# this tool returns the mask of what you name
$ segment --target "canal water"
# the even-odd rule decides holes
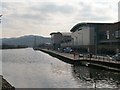
[[[77,66],[65,63],[60,60],[49,55],[40,51],[35,51],[31,48],[26,48],[28,49],[22,49],[2,50],[2,73],[3,75],[14,87],[19,88],[96,88],[94,87],[101,88],[115,88],[120,87],[120,73],[118,72],[108,71],[99,69],[91,68],[83,66],[77,65]]]

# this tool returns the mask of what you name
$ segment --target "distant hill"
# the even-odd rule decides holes
[[[27,46],[32,47],[35,45],[35,41],[37,46],[38,45],[46,43],[51,43],[51,39],[46,37],[39,36],[31,35],[26,35],[28,36],[24,36],[16,38],[2,38],[0,41],[2,40],[2,44],[13,45],[23,45]]]

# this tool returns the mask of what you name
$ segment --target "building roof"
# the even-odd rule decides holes
[[[71,33],[69,32],[62,32],[61,34],[64,36],[71,36]]]
[[[82,28],[82,26],[91,25],[112,25],[112,23],[79,23],[77,24],[69,31],[74,32],[81,26]]]
[[[62,34],[59,32],[54,32],[50,33],[50,35],[57,34]]]
[[[52,32],[54,33],[50,33],[50,35],[56,34],[60,34],[64,36],[70,36],[72,34],[69,32]]]

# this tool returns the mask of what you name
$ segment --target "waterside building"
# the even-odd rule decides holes
[[[51,33],[51,38],[54,49],[61,48],[70,47],[79,52],[91,52],[95,54],[116,54],[114,53],[119,52],[120,48],[120,22],[115,22],[117,23],[79,23],[74,26],[70,31],[72,33],[61,33],[59,32],[55,33]]]

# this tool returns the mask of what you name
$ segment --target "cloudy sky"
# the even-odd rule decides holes
[[[2,4],[0,8],[1,13],[3,14],[2,19],[2,32],[0,35],[0,37],[17,37],[25,35],[38,35],[50,37],[49,33],[50,34],[52,32],[69,32],[72,27],[76,24],[82,22],[117,22],[118,20],[118,0],[77,0],[4,0],[4,3],[2,0]]]

